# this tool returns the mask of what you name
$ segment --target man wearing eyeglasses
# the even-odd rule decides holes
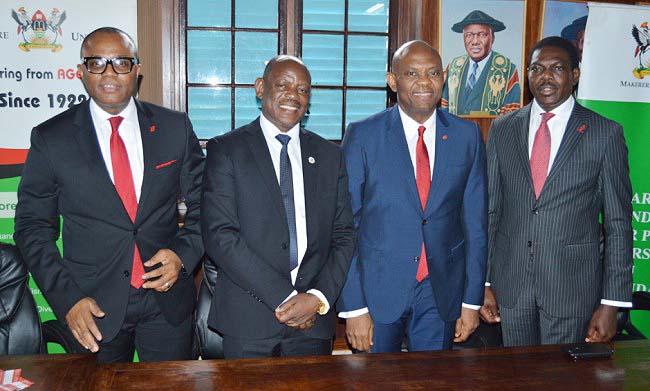
[[[191,359],[191,317],[195,301],[192,273],[203,253],[199,224],[199,205],[203,155],[187,115],[135,99],[140,66],[135,43],[124,31],[106,26],[91,32],[83,41],[81,50],[82,64],[77,66],[90,99],[35,127],[32,132],[31,143],[18,192],[14,237],[37,283],[59,319],[65,321],[78,343],[95,354],[99,363],[131,361],[136,348],[141,361]],[[180,230],[177,221],[177,200],[183,197],[187,208],[184,226]],[[60,216],[63,220],[63,257],[54,242],[59,236]]]
[[[491,323],[500,321],[506,346],[608,341],[616,334],[616,316],[618,307],[632,307],[632,264],[631,190],[627,152],[622,126],[576,103],[571,93],[579,78],[579,54],[572,43],[559,37],[548,37],[536,43],[529,56],[528,81],[534,101],[518,111],[496,119],[489,130],[487,148],[488,166],[489,218],[488,271],[484,305],[480,310],[481,318]],[[601,218],[604,231],[604,256],[600,252]]]
[[[443,91],[441,107],[455,115],[499,115],[520,108],[521,94],[518,74],[516,66],[510,59],[491,49],[495,39],[495,33],[506,29],[505,25],[500,21],[479,10],[473,10],[461,21],[452,26],[452,31],[463,34],[464,43],[467,54],[452,59],[448,66],[445,86]]]

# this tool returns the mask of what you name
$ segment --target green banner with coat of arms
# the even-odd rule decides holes
[[[601,114],[620,123],[623,127],[629,153],[630,174],[633,188],[633,197],[631,201],[633,206],[632,226],[633,230],[634,291],[650,291],[650,127],[650,34],[650,7],[599,3],[590,3],[588,20],[585,33],[583,57],[578,96],[580,103]],[[632,322],[646,337],[650,337],[650,311],[631,311]]]

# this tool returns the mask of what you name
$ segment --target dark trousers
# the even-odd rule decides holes
[[[407,347],[409,351],[451,350],[455,321],[447,322],[440,317],[431,286],[429,276],[413,287],[409,304],[401,316],[394,322],[387,324],[374,322],[372,353],[400,352],[405,335],[407,338]]]
[[[537,296],[534,290],[534,279],[530,271],[525,278],[524,288],[518,298],[516,304],[513,308],[507,308],[503,306],[499,306],[503,339],[504,346],[533,346],[547,344],[560,344],[584,342],[591,316],[559,317],[552,316],[539,306]]]
[[[99,343],[99,350],[96,354],[98,363],[129,362],[133,360],[134,350],[137,350],[140,361],[167,361],[192,359],[192,317],[190,316],[178,326],[173,326],[168,323],[162,314],[151,290],[145,289],[135,289],[131,287],[125,319],[121,329],[115,338],[110,341],[103,341]]]
[[[303,332],[289,327],[284,327],[284,330],[279,334],[270,338],[262,339],[249,339],[226,335],[223,336],[223,348],[225,359],[244,358],[288,357],[297,356],[308,356],[331,355],[333,346],[333,339],[319,339],[306,336]]]

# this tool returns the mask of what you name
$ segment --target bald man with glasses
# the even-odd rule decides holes
[[[79,71],[90,99],[36,126],[32,131],[31,144],[18,192],[14,237],[37,283],[59,319],[65,322],[73,336],[83,348],[95,353],[99,363],[132,361],[135,349],[141,361],[192,359],[192,314],[195,302],[195,292],[192,275],[203,254],[199,222],[200,189],[204,160],[200,146],[186,114],[169,110],[134,98],[140,69],[136,45],[129,35],[117,28],[103,27],[87,35],[82,45]],[[185,200],[187,211],[183,228],[178,227],[176,202],[180,196]],[[61,232],[63,236],[63,257],[54,243]]]

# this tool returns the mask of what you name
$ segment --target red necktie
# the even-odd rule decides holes
[[[124,118],[120,116],[108,118],[112,128],[110,140],[110,149],[113,172],[114,182],[115,187],[123,203],[132,222],[135,222],[138,205],[131,169],[127,152],[123,141],[119,134],[118,129]],[[138,290],[144,282],[141,277],[144,273],[144,269],[137,245],[134,249],[131,278],[131,285]]]
[[[551,137],[549,128],[547,122],[555,115],[552,113],[541,113],[542,121],[536,133],[530,159],[530,166],[533,182],[536,199],[538,200],[548,174],[549,161],[550,155]]]
[[[418,138],[416,146],[416,182],[422,209],[425,210],[431,183],[431,175],[428,152],[423,139],[423,135],[426,129],[424,126],[419,126],[418,131]],[[423,242],[416,278],[419,283],[428,276],[428,268],[426,260],[425,248]]]

